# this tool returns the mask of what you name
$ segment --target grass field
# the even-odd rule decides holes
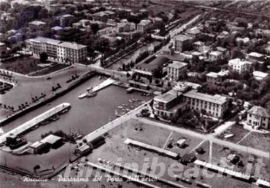
[[[253,147],[257,149],[259,149],[265,151],[269,151],[270,147],[270,137],[269,133],[267,134],[257,133],[253,132],[244,139],[239,143],[242,145]]]

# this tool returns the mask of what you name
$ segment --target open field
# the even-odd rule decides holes
[[[242,140],[239,144],[252,147],[265,151],[269,151],[270,145],[270,137],[269,133],[267,134],[258,133],[252,132],[252,133],[248,135],[245,139]]]
[[[253,175],[257,178],[262,177],[268,179],[269,179],[270,166],[269,163],[268,159],[263,158],[248,154],[249,153],[240,152],[231,149],[225,146],[220,145],[212,143],[212,158],[211,162],[215,164],[219,164],[221,166],[227,166],[227,167],[239,172],[246,173]],[[205,153],[205,154],[201,155],[197,155],[198,159],[208,162],[209,162],[210,158],[209,156],[210,150],[210,142],[206,142],[200,146],[204,149]],[[243,166],[229,162],[228,157],[231,154],[235,154],[240,157],[240,161],[242,161],[243,165]],[[259,176],[256,172],[256,168],[261,170]]]
[[[23,57],[20,57],[14,60],[5,62],[0,65],[0,68],[3,69],[7,70],[12,71],[23,74],[28,74],[33,73],[30,75],[35,76],[36,76],[48,74],[55,71],[60,70],[68,66],[68,65],[61,64],[49,62],[49,61],[44,64],[45,63],[41,63],[39,59],[36,59],[32,57],[28,57],[27,56]]]
[[[233,136],[229,138],[225,139],[225,140],[235,143],[237,143],[243,139],[250,131],[245,129],[244,129],[242,125],[234,125],[230,127],[227,131],[229,133],[233,134]]]
[[[23,74],[28,74],[32,72],[34,72],[45,68],[43,67],[41,67],[37,65],[41,62],[40,61],[39,59],[35,59],[31,57],[20,57],[16,59],[11,61],[6,61],[6,62],[1,64],[0,67],[0,68],[5,69],[11,71],[12,71]]]
[[[161,166],[164,164],[167,170],[173,168],[173,166],[176,162],[180,167],[180,172],[175,170],[175,175],[182,175],[187,178],[191,178],[192,174],[195,178],[191,179],[192,184],[187,184],[181,181],[176,180],[166,172],[162,177],[163,178],[185,186],[193,188],[197,187],[193,181],[198,181],[212,185],[214,187],[221,187],[225,184],[229,187],[240,187],[238,188],[257,187],[248,183],[233,179],[229,179],[225,176],[210,178],[204,177],[202,170],[192,164],[187,166],[180,163],[179,161],[168,158],[168,157],[159,155],[153,152],[147,151],[143,149],[139,149],[131,146],[127,146],[124,142],[126,138],[130,138],[153,145],[158,146],[162,148],[172,141],[176,141],[180,138],[186,138],[188,146],[184,149],[175,148],[169,149],[176,152],[179,151],[182,157],[182,153],[187,153],[191,151],[202,142],[202,140],[193,138],[193,137],[172,132],[171,132],[165,128],[159,128],[155,127],[150,124],[144,124],[138,120],[133,120],[133,119],[126,122],[109,132],[109,135],[106,139],[106,143],[93,151],[90,155],[87,156],[87,160],[94,163],[99,164],[98,158],[108,160],[112,163],[122,163],[120,164],[132,163],[138,165],[138,169],[141,170],[143,165],[151,165],[155,158]],[[208,142],[206,142],[201,145],[205,148],[206,153],[197,156],[201,159],[206,159],[207,161],[209,155]],[[221,146],[219,146],[214,149],[213,153],[219,153],[216,158],[224,155],[224,153],[219,151]],[[160,165],[155,169],[150,168],[150,171],[159,172],[160,166]],[[163,185],[160,187],[168,187]]]

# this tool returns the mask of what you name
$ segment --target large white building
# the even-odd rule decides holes
[[[252,66],[252,62],[246,60],[242,60],[238,58],[230,60],[229,59],[229,63],[228,64],[230,69],[236,71],[241,74],[242,73],[246,71],[250,71]]]
[[[87,60],[87,46],[69,42],[64,42],[57,40],[42,37],[38,37],[33,39],[29,39],[27,42],[28,48],[32,51],[34,56],[38,56],[43,52],[47,53],[48,57],[51,59],[60,63],[66,63],[70,64],[79,63]]]
[[[247,113],[247,121],[248,125],[249,125],[256,129],[262,127],[260,128],[268,129],[269,127],[269,117],[270,117],[267,111],[267,110],[260,106],[253,106]]]
[[[173,61],[173,63],[168,65],[167,68],[168,77],[172,79],[173,80],[178,80],[180,76],[180,75],[184,74],[187,70],[187,63],[185,63],[177,61]]]
[[[211,95],[198,92],[196,91],[198,90],[192,90],[188,92],[187,91],[184,95],[183,93],[184,100],[188,106],[192,109],[198,110],[199,111],[204,110],[210,115],[214,117],[222,118],[224,114],[224,113],[228,107],[228,105],[227,98],[223,96],[219,95]]]

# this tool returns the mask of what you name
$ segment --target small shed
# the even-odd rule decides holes
[[[49,144],[52,148],[56,148],[62,144],[62,138],[51,134],[52,135],[49,135],[40,141],[41,143],[45,143]]]
[[[75,149],[75,154],[81,155],[85,155],[91,152],[92,148],[88,145],[87,144],[83,144],[83,145]]]
[[[31,145],[30,146],[30,153],[36,154],[40,154],[42,153],[47,149],[49,149],[49,144],[40,142],[41,141],[38,141],[36,142]]]

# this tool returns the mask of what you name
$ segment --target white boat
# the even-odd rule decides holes
[[[84,93],[80,95],[79,94],[78,98],[81,99],[86,97],[87,95],[87,93]]]
[[[123,109],[123,106],[118,106],[119,109]]]
[[[91,92],[87,93],[86,97],[93,97],[97,95],[97,92]]]

